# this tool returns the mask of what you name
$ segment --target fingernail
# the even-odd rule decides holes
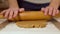
[[[15,18],[17,16],[14,15],[13,17]]]
[[[46,15],[48,14],[43,14]]]
[[[51,13],[48,14],[51,15]]]
[[[8,18],[6,16],[3,17]]]
[[[12,18],[7,18],[10,19]]]
[[[10,20],[12,17],[9,17]]]
[[[20,8],[23,9],[25,8]]]
[[[45,12],[44,15],[47,15]]]
[[[51,15],[54,16],[56,15]]]

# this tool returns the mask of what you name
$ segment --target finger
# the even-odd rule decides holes
[[[52,16],[55,16],[56,12],[56,8],[55,10],[54,8]]]
[[[7,18],[10,10],[7,10],[5,14],[5,18]]]
[[[41,8],[41,9],[43,12],[45,8]]]
[[[56,14],[60,13],[59,12],[59,10],[57,10]]]
[[[49,10],[49,15],[52,15],[53,8],[51,7]]]
[[[16,17],[18,14],[18,10],[15,10],[14,13],[13,17]]]
[[[20,8],[22,9],[19,9],[19,12],[24,12],[24,8]]]
[[[11,16],[13,16],[13,12],[14,11],[10,10],[9,19],[10,19],[14,18]]]
[[[5,10],[0,13],[1,14],[3,14],[7,11]]]
[[[44,9],[44,15],[47,15],[48,13],[48,7]]]

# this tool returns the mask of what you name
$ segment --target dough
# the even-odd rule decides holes
[[[16,22],[16,24],[18,27],[27,28],[41,28],[46,27],[47,23],[47,20],[39,20],[35,21],[22,21]]]

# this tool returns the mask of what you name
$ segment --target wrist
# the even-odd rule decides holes
[[[58,8],[59,8],[59,5],[50,4],[49,7]]]
[[[17,6],[9,6],[9,8],[20,8]]]
[[[49,6],[51,7],[58,8],[59,8],[59,4],[60,6],[59,2],[51,2]]]

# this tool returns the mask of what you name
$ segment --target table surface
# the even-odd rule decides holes
[[[2,30],[1,28],[0,32],[6,31],[5,32],[7,31],[8,32],[14,31],[12,32],[18,32],[16,31],[23,32],[40,32],[38,33],[43,32],[59,32],[59,30],[54,26],[55,25],[50,22],[48,24],[45,28],[21,28],[16,25],[17,24],[13,22],[9,24],[4,28]],[[4,21],[0,19],[0,22]]]

